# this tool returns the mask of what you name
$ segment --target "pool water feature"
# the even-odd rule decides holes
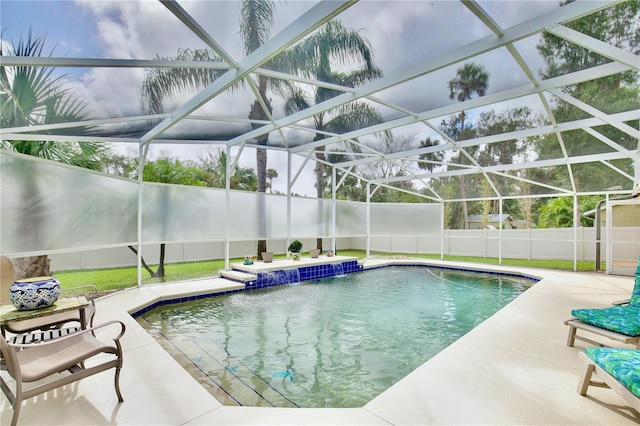
[[[298,269],[289,269],[287,270],[277,270],[261,273],[262,282],[264,287],[268,287],[285,284],[291,284],[300,282],[300,274]]]
[[[340,264],[331,264],[330,266],[332,270],[333,274],[333,276],[337,277],[341,277],[345,276],[344,270],[342,265]]]
[[[447,270],[436,268],[398,266],[381,268],[337,277],[238,293],[159,307],[144,314],[139,320],[157,337],[165,338],[174,351],[189,359],[199,379],[223,404],[261,406],[296,407],[361,407],[493,314],[531,286],[534,281],[524,278]]]

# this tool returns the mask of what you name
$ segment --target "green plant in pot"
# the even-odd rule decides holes
[[[293,260],[300,260],[301,256],[301,252],[303,245],[299,240],[295,240],[289,245],[288,250],[291,254]]]

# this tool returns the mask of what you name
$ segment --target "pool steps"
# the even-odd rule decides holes
[[[433,261],[429,262],[408,258],[402,258],[373,260],[369,259],[369,263],[365,268],[364,260],[353,257],[341,256],[336,256],[331,257],[321,256],[315,259],[303,259],[299,261],[285,260],[278,260],[271,262],[256,262],[250,266],[242,263],[231,264],[232,269],[218,272],[221,278],[245,285],[245,289],[249,290],[318,279],[342,275],[367,269],[374,269],[393,265],[400,266],[427,266],[463,272],[482,272],[490,274],[519,277],[538,282],[539,277],[527,276],[517,273],[506,272],[485,267],[476,269],[440,264]]]
[[[250,273],[234,270],[220,270],[219,273],[219,277],[242,283],[246,285],[250,285],[258,279],[258,275]]]
[[[330,257],[320,256],[319,258],[309,259],[304,258],[299,261],[285,259],[271,262],[256,262],[250,266],[240,263],[233,264],[231,271],[220,271],[220,277],[245,284],[247,290],[269,287],[343,275],[349,273],[361,271],[363,267],[358,258],[345,256],[334,256]]]

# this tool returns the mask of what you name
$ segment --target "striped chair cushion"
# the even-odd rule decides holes
[[[80,327],[68,327],[66,328],[53,329],[44,331],[36,331],[22,334],[18,334],[7,339],[10,343],[17,344],[32,344],[51,340],[65,336],[76,332],[80,330]]]

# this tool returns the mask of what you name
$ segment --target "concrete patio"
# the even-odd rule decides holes
[[[633,286],[633,278],[591,273],[578,273],[538,269],[497,267],[493,270],[516,271],[543,279],[510,304],[362,408],[350,409],[301,409],[236,407],[222,406],[157,343],[129,314],[160,300],[241,287],[238,283],[216,278],[151,286],[123,291],[98,299],[96,323],[117,318],[126,324],[127,331],[122,341],[126,354],[120,383],[125,402],[118,404],[113,386],[113,372],[102,373],[27,401],[23,405],[19,420],[20,425],[83,425],[87,424],[152,425],[230,425],[250,424],[295,425],[514,424],[546,425],[551,424],[616,425],[640,423],[640,413],[628,407],[618,395],[609,389],[590,388],[586,398],[575,392],[583,366],[578,355],[586,345],[579,341],[573,349],[565,345],[569,328],[563,324],[574,307],[603,307],[629,296]],[[0,424],[10,424],[12,408],[2,395]],[[390,263],[416,263],[416,260],[394,260],[367,260],[365,268]],[[448,266],[455,265],[477,270],[481,265],[442,262]],[[604,343],[620,346],[605,339]],[[107,332],[99,336],[108,339]]]

